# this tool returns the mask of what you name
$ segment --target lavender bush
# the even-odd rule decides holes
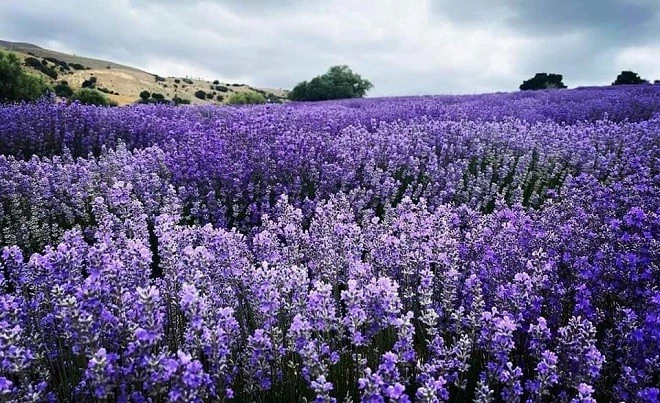
[[[660,380],[660,91],[655,85],[478,96],[381,99],[241,108],[145,106],[106,109],[79,105],[23,104],[0,107],[0,401],[421,401],[531,402],[658,401]]]

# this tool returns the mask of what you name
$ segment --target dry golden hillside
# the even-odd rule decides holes
[[[122,105],[132,104],[139,100],[142,91],[159,94],[168,100],[176,97],[189,100],[191,104],[199,104],[226,103],[233,92],[260,92],[266,96],[270,94],[274,99],[286,96],[286,91],[280,89],[264,88],[254,88],[242,83],[230,83],[202,80],[183,77],[162,77],[131,67],[112,62],[63,53],[46,49],[27,43],[0,41],[0,50],[13,52],[25,63],[28,58],[37,59],[39,63],[55,72],[57,77],[51,72],[50,76],[39,70],[49,70],[34,68],[29,62],[24,68],[29,72],[43,77],[45,81],[54,84],[65,81],[74,91],[81,88],[84,82],[96,79],[93,87],[107,94],[108,98]],[[194,94],[202,90],[208,95],[202,100]],[[35,64],[35,60],[28,60]],[[218,96],[222,97],[219,101]]]

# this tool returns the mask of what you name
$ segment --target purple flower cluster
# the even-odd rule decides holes
[[[381,99],[246,108],[142,106],[113,109],[43,103],[0,107],[0,401],[345,401],[386,402],[494,401],[531,402],[658,401],[660,385],[660,89],[652,86],[456,97]]]

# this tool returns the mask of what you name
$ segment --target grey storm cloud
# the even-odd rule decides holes
[[[374,83],[373,96],[452,93],[472,93],[515,90],[521,81],[540,71],[561,73],[569,86],[609,84],[622,69],[633,69],[649,80],[660,78],[660,2],[653,0],[462,0],[362,0],[311,1],[295,0],[205,0],[178,1],[174,0],[10,0],[0,2],[0,39],[29,42],[48,48],[124,63],[162,75],[188,75],[265,87],[290,88],[298,82],[322,73],[333,64],[347,64]]]

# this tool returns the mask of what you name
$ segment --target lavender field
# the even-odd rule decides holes
[[[0,110],[0,401],[71,401],[192,402],[200,401],[531,402],[653,402],[659,399],[660,371],[660,84],[486,95],[372,99],[246,107],[179,107],[152,105],[112,108],[48,103],[7,105]]]

